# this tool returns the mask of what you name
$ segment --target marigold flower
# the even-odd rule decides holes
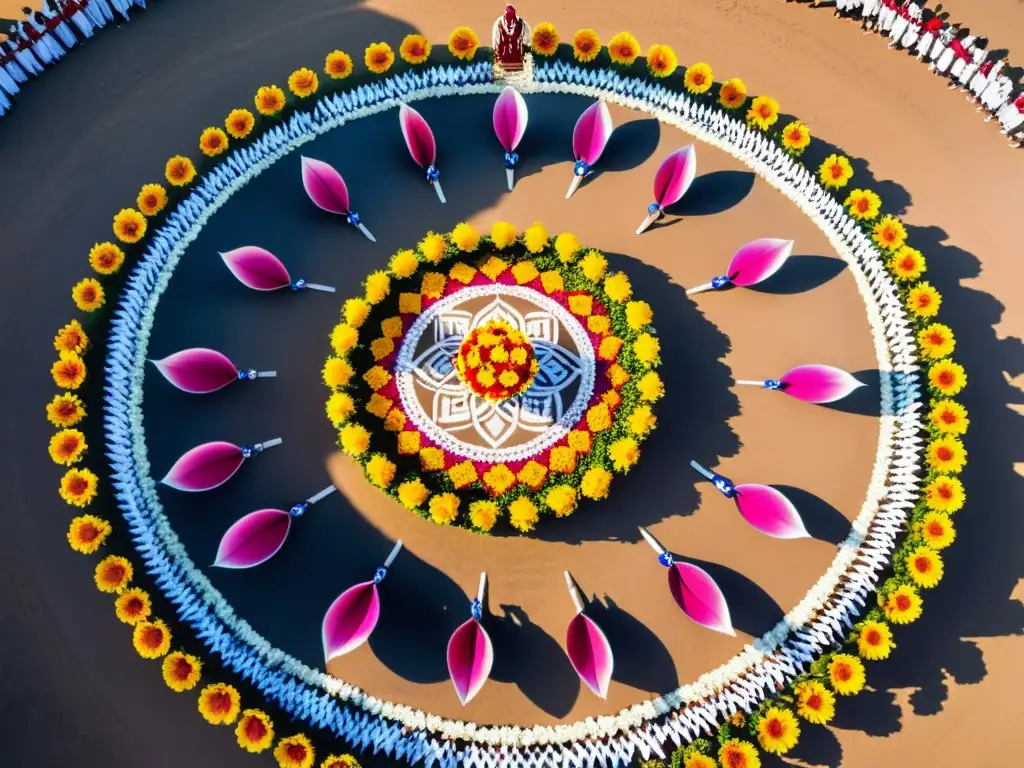
[[[140,241],[146,233],[147,223],[143,214],[134,209],[127,208],[120,210],[113,218],[113,231],[118,240],[131,244]]]
[[[907,235],[904,225],[894,216],[887,215],[875,224],[872,232],[875,243],[883,249],[893,251],[900,249],[905,243]]]
[[[414,510],[419,507],[426,501],[429,496],[429,491],[420,479],[417,478],[413,480],[404,482],[399,485],[397,489],[397,495],[400,502],[404,507],[410,510]]]
[[[351,755],[331,755],[327,757],[319,768],[361,768],[360,764],[356,758]]]
[[[687,67],[684,73],[684,87],[689,93],[697,95],[705,93],[712,87],[714,82],[712,69],[710,65],[704,62],[699,62]]]
[[[499,517],[500,511],[498,506],[495,502],[486,500],[479,500],[471,503],[469,509],[469,516],[471,524],[478,529],[486,532],[491,530]]]
[[[528,532],[534,529],[539,518],[539,512],[537,506],[528,498],[523,496],[514,500],[508,507],[509,515],[509,519],[512,526],[521,532]]]
[[[425,447],[420,449],[420,459],[421,469],[425,471],[437,471],[443,469],[445,464],[445,454],[441,449],[433,447]]]
[[[948,514],[932,511],[926,513],[918,527],[921,536],[927,545],[934,550],[941,550],[951,545],[955,539],[956,532],[951,519]]]
[[[658,78],[664,78],[670,76],[678,67],[678,59],[673,49],[667,45],[655,44],[648,49],[646,56],[647,68],[650,74]]]
[[[107,275],[116,273],[122,265],[125,259],[125,253],[116,245],[109,242],[94,244],[89,254],[89,263],[93,270],[100,275]]]
[[[257,111],[264,116],[271,116],[280,112],[285,107],[285,95],[283,90],[274,84],[269,86],[262,86],[258,89],[254,100]]]
[[[368,431],[362,425],[356,424],[348,424],[340,431],[339,436],[340,443],[343,450],[346,454],[352,457],[357,457],[363,454],[368,449],[370,441],[370,436]]]
[[[228,137],[224,130],[218,127],[208,127],[202,131],[199,142],[199,146],[204,155],[210,157],[214,157],[223,153],[228,149]]]
[[[69,466],[79,462],[87,448],[85,436],[82,432],[76,429],[65,429],[58,432],[51,437],[48,450],[50,458],[58,465]]]
[[[544,501],[545,505],[553,511],[557,517],[564,517],[570,515],[576,508],[578,499],[576,489],[569,485],[559,485],[551,489],[545,494]]]
[[[852,166],[848,158],[837,154],[830,154],[819,167],[818,173],[819,179],[826,188],[835,189],[845,187],[854,174]]]
[[[165,178],[172,186],[181,187],[190,184],[194,179],[196,175],[196,169],[190,158],[178,155],[170,158],[165,165]]]
[[[450,493],[444,493],[431,497],[428,508],[431,520],[437,524],[442,525],[447,525],[452,523],[457,519],[461,502],[460,498],[454,494]]]
[[[577,61],[584,62],[592,62],[599,54],[602,47],[600,39],[595,31],[589,28],[585,28],[577,31],[574,35],[572,44],[574,57]]]
[[[833,656],[828,666],[828,672],[829,680],[833,690],[840,695],[854,695],[860,692],[865,684],[865,670],[862,662],[856,657],[849,654],[840,653]]]
[[[89,312],[94,311],[102,306],[105,302],[105,293],[101,284],[94,278],[84,278],[74,285],[72,292],[72,297],[76,305],[80,310]]]
[[[424,63],[429,57],[432,47],[430,42],[423,35],[417,34],[410,34],[405,36],[400,46],[399,51],[401,58],[409,64],[416,65]]]
[[[719,761],[722,766],[729,768],[760,768],[761,762],[755,747],[750,743],[734,738],[723,742],[719,749]]]
[[[809,681],[795,685],[794,692],[797,698],[797,714],[805,720],[813,724],[825,724],[833,719],[835,711],[835,695],[821,683],[816,681]]]
[[[62,478],[59,491],[61,498],[71,505],[83,508],[92,502],[97,493],[98,477],[88,469],[73,468],[68,470]]]
[[[771,706],[766,709],[757,725],[758,740],[762,749],[771,754],[780,755],[789,752],[797,743],[800,733],[800,727],[795,716],[790,710],[775,706]]]
[[[557,472],[563,474],[569,474],[575,471],[576,467],[576,451],[568,446],[558,446],[550,450],[548,463],[552,472]]]
[[[471,461],[467,460],[451,466],[447,473],[449,477],[456,489],[461,489],[474,483],[479,479],[475,467]]]
[[[623,272],[619,272],[605,278],[603,285],[604,289],[608,296],[613,302],[620,303],[628,301],[632,295],[632,289],[630,281],[627,275]]]
[[[414,251],[407,249],[403,249],[395,253],[392,257],[390,261],[389,267],[391,271],[397,278],[402,279],[406,278],[415,273],[419,266],[419,262]]]
[[[326,405],[326,411],[328,418],[336,429],[348,419],[355,410],[355,404],[351,397],[346,392],[335,392],[329,398]]]
[[[311,95],[317,91],[319,83],[317,74],[313,71],[304,67],[294,71],[289,75],[288,82],[289,89],[293,94],[299,98],[305,98]]]
[[[255,124],[255,116],[248,110],[239,108],[231,111],[225,119],[225,127],[228,133],[232,138],[239,139],[243,139],[249,135]]]
[[[557,50],[559,43],[559,38],[555,26],[549,22],[542,22],[533,28],[531,39],[531,49],[537,55],[545,57],[553,55]]]
[[[378,393],[374,393],[367,402],[365,407],[367,411],[378,418],[382,419],[386,418],[393,404],[393,400],[383,396]]]
[[[803,152],[810,143],[811,139],[811,135],[808,127],[803,122],[795,121],[786,125],[782,130],[781,134],[783,146],[793,154],[798,155]]]
[[[70,352],[61,352],[59,359],[51,367],[51,372],[54,382],[61,388],[73,390],[78,389],[86,378],[86,366],[78,354]]]
[[[656,426],[657,419],[653,414],[649,405],[640,405],[630,415],[628,419],[628,425],[630,433],[640,436],[646,435],[649,432]]]
[[[383,300],[390,292],[390,278],[386,272],[381,271],[377,271],[370,274],[367,278],[365,284],[365,298],[368,303],[372,304],[376,304]]]
[[[535,490],[538,490],[543,484],[548,473],[547,467],[534,460],[530,460],[517,474],[517,480]]]
[[[160,619],[152,621],[141,621],[136,624],[133,631],[133,645],[136,651],[142,658],[155,659],[167,654],[170,648],[171,632],[164,622]]]
[[[940,293],[931,285],[927,282],[922,282],[911,288],[908,294],[906,304],[909,311],[918,317],[925,318],[933,317],[938,313],[942,300]]]
[[[162,662],[162,674],[165,684],[174,691],[179,693],[191,690],[197,685],[201,677],[202,663],[197,657],[177,651],[166,655]]]
[[[720,87],[718,101],[720,105],[727,109],[737,109],[743,106],[747,97],[747,90],[744,82],[738,78],[731,78],[723,83]]]
[[[359,335],[356,329],[345,323],[340,323],[333,328],[330,338],[331,346],[336,355],[343,356],[355,346],[359,339]]]
[[[353,328],[358,328],[363,324],[370,311],[370,305],[365,299],[359,298],[351,298],[346,301],[343,308],[343,317],[345,323]]]
[[[660,377],[654,371],[650,371],[641,378],[637,383],[638,391],[642,399],[648,402],[654,402],[661,398],[664,394],[664,386]]]
[[[147,183],[141,188],[137,198],[137,202],[138,210],[144,215],[148,217],[154,216],[164,209],[167,203],[167,193],[162,185],[153,183]]]
[[[933,323],[918,332],[917,339],[923,357],[935,359],[947,357],[955,350],[955,338],[953,332],[948,326],[938,323]]]
[[[625,32],[621,32],[612,37],[608,44],[609,55],[613,63],[625,66],[631,66],[640,54],[640,45],[636,38],[631,33]]]
[[[231,724],[237,719],[240,709],[240,697],[238,691],[232,686],[222,683],[216,683],[204,687],[200,693],[198,701],[198,709],[203,718],[212,725]]]
[[[86,416],[86,410],[80,398],[69,393],[55,395],[47,405],[46,409],[48,421],[56,427],[69,427],[79,423]]]
[[[584,473],[581,483],[581,493],[588,498],[596,500],[605,499],[608,495],[609,487],[613,477],[612,473],[603,467],[592,467]]]
[[[929,547],[923,545],[918,547],[906,557],[907,571],[914,584],[921,588],[927,589],[936,586],[944,575],[944,565],[940,555]]]
[[[302,733],[280,740],[274,751],[274,755],[280,768],[311,768],[315,759],[314,749],[309,739]]]
[[[612,463],[613,468],[618,472],[623,473],[627,472],[637,461],[640,455],[640,450],[637,441],[631,437],[623,437],[613,442],[609,447],[609,457]]]
[[[597,251],[591,249],[578,263],[579,268],[586,278],[594,282],[600,281],[603,277],[607,268],[607,261],[605,257]]]
[[[68,542],[74,551],[84,554],[91,554],[97,551],[107,539],[112,529],[109,522],[93,515],[84,515],[72,518],[67,535]]]
[[[451,241],[460,251],[467,252],[471,252],[477,249],[480,241],[480,236],[474,228],[465,222],[456,225],[451,234]]]
[[[648,365],[655,363],[659,360],[660,350],[660,343],[656,337],[648,333],[640,333],[633,343],[633,351],[637,358],[640,362]]]
[[[330,357],[326,360],[322,373],[324,383],[329,387],[333,388],[346,386],[350,381],[355,372],[347,359],[336,357]]]
[[[267,714],[257,709],[247,709],[242,712],[235,731],[238,743],[240,747],[251,753],[260,753],[270,748],[274,739],[274,731],[272,722]]]
[[[147,592],[137,587],[133,587],[122,592],[115,601],[115,613],[119,621],[133,626],[148,619],[151,614],[152,605],[150,597]]]
[[[881,198],[871,190],[854,189],[849,194],[843,204],[853,218],[859,221],[872,221],[879,215],[881,204]]]
[[[570,232],[565,232],[556,236],[554,243],[554,247],[559,259],[563,263],[568,263],[572,261],[576,253],[580,250],[581,245],[576,235]]]
[[[682,764],[682,768],[718,768],[716,761],[710,757],[697,752],[692,752]]]
[[[531,226],[526,229],[523,236],[523,240],[527,250],[533,254],[540,254],[548,246],[549,236],[547,231],[540,222],[535,222]]]
[[[768,129],[778,121],[780,108],[779,103],[775,100],[766,96],[758,96],[753,100],[750,108],[747,113],[746,118],[748,125],[752,127],[757,127],[763,131]]]
[[[399,455],[416,455],[420,451],[421,445],[421,437],[419,431],[410,430],[398,432],[397,439],[397,444]]]
[[[946,396],[952,396],[957,394],[967,385],[967,378],[964,369],[961,365],[950,360],[940,360],[930,366],[928,374],[930,386],[939,393]]]
[[[954,513],[960,510],[965,502],[965,491],[962,483],[957,477],[943,476],[938,476],[928,484],[924,490],[925,503],[929,509],[937,512]]]
[[[644,301],[630,301],[626,306],[626,319],[629,326],[632,330],[639,331],[645,327],[653,321],[653,312],[649,304]]]
[[[370,482],[379,488],[384,489],[388,487],[394,479],[397,467],[382,454],[377,454],[370,459],[365,466],[366,475]]]
[[[448,44],[448,49],[452,55],[461,60],[468,61],[473,59],[479,46],[479,42],[475,33],[469,27],[461,26],[453,30],[449,37]]]
[[[880,601],[886,618],[892,623],[901,624],[911,623],[921,616],[922,608],[922,601],[915,587],[908,585],[902,585]]]
[[[124,557],[113,555],[109,555],[99,562],[95,569],[94,580],[98,589],[106,593],[120,593],[133,578],[133,568],[130,562]]]
[[[587,319],[587,329],[596,334],[603,336],[608,334],[611,330],[611,321],[608,315],[590,315]]]
[[[868,620],[864,622],[858,630],[857,635],[858,651],[861,657],[867,660],[881,660],[889,657],[892,650],[895,646],[892,640],[892,632],[888,625],[882,622]]]
[[[934,470],[941,473],[954,474],[960,473],[966,464],[967,454],[961,441],[957,437],[947,436],[931,442],[927,447],[926,458],[928,465]]]
[[[327,55],[325,61],[325,73],[333,79],[344,79],[351,75],[354,67],[352,58],[346,53],[340,50],[334,50]]]
[[[508,222],[500,221],[493,224],[490,233],[491,240],[493,244],[497,249],[501,250],[507,247],[516,241],[517,233],[515,226]]]
[[[72,321],[60,329],[55,336],[54,341],[54,347],[57,352],[69,352],[77,354],[81,354],[88,345],[89,339],[77,318]]]

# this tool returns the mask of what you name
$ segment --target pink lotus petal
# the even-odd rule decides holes
[[[154,364],[161,374],[172,384],[179,389],[194,394],[214,392],[237,380],[237,368],[231,360],[221,353],[208,348],[192,348],[179,351],[161,360],[153,360]]]
[[[309,158],[301,157],[302,180],[305,191],[314,204],[323,210],[332,213],[346,215],[350,212],[349,194],[345,182],[339,173],[330,165],[324,162]]]
[[[840,369],[824,365],[806,365],[793,368],[781,377],[782,391],[791,396],[809,403],[830,403],[846,397],[856,389],[865,385],[849,373]]]
[[[572,141],[574,155],[577,160],[582,160],[589,165],[595,164],[602,154],[609,140],[613,129],[611,117],[607,105],[601,100],[586,109],[579,118],[574,128]]]
[[[234,276],[249,288],[260,291],[271,291],[289,286],[291,281],[288,271],[278,258],[264,249],[254,246],[245,246],[220,255]]]
[[[753,241],[741,247],[733,256],[728,269],[728,276],[734,285],[744,287],[751,286],[761,282],[774,274],[791,254],[794,245],[794,241],[768,238]]]
[[[682,198],[695,178],[696,170],[696,152],[692,144],[670,154],[660,165],[656,174],[654,182],[654,191],[655,201],[663,208],[673,205]]]
[[[737,485],[735,500],[740,513],[748,523],[765,534],[781,539],[803,538],[809,535],[797,510],[787,497],[777,490],[769,486],[753,484]]]
[[[376,584],[372,581],[357,584],[344,592],[334,601],[324,617],[322,633],[325,661],[349,653],[367,640],[378,622],[380,611],[379,593]]]
[[[494,106],[492,118],[493,125],[496,136],[506,152],[513,152],[520,142],[526,130],[528,119],[528,113],[525,101],[519,92],[510,86],[506,86],[497,99]]]
[[[235,569],[250,568],[265,562],[279,551],[289,534],[292,517],[288,512],[276,509],[262,509],[248,514],[236,521],[222,537],[218,550],[214,566]]]
[[[399,114],[401,129],[408,149],[412,157],[423,169],[436,164],[436,144],[434,136],[427,122],[417,111],[402,103]]]
[[[177,490],[192,492],[207,491],[222,485],[236,473],[244,461],[241,448],[231,443],[218,441],[202,444],[188,451],[178,459],[161,482]]]
[[[598,625],[583,612],[577,614],[570,622],[567,630],[566,643],[567,654],[574,668],[581,679],[594,693],[602,699],[606,698],[613,670],[614,661],[610,645],[604,633]]]
[[[732,625],[729,609],[722,592],[710,575],[700,567],[687,563],[676,562],[668,570],[669,587],[672,595],[678,605],[689,618],[704,627],[729,635],[735,635]]]
[[[468,619],[452,634],[447,647],[447,661],[449,673],[461,703],[465,705],[479,692],[488,678],[493,664],[493,649],[491,641],[486,631],[476,619]]]

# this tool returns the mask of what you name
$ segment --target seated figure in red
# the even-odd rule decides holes
[[[531,39],[531,34],[529,25],[517,15],[515,7],[511,5],[507,5],[503,14],[495,22],[492,33],[492,46],[494,50],[495,59],[505,71],[517,71],[523,68],[524,53],[528,50]]]

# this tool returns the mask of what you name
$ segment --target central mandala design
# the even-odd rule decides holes
[[[461,344],[456,359],[456,368],[460,379],[475,395],[500,404],[525,392],[532,384],[538,368],[533,346],[523,332],[500,320],[491,320],[483,326],[471,330]]]

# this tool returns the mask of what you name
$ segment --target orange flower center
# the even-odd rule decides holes
[[[154,649],[159,648],[164,638],[164,634],[160,627],[147,627],[140,639],[142,644],[149,648]]]
[[[72,401],[62,401],[57,408],[57,413],[62,417],[69,418],[77,414],[77,407]]]
[[[425,48],[423,44],[419,41],[414,41],[409,44],[407,50],[410,56],[415,57],[423,56]]]
[[[63,437],[58,449],[58,453],[63,456],[68,456],[74,454],[79,448],[81,441],[76,435],[67,435]]]
[[[852,669],[847,663],[840,663],[833,668],[833,676],[838,680],[844,682],[850,680],[853,675]]]
[[[539,47],[545,48],[553,46],[553,36],[550,32],[546,31],[542,31],[538,36],[538,41]]]
[[[208,698],[208,706],[211,711],[217,713],[228,713],[232,706],[231,698],[227,693],[217,691],[210,694]]]
[[[176,660],[176,662],[172,673],[175,678],[182,681],[187,680],[193,671],[193,666],[186,658],[182,657]]]
[[[738,750],[730,749],[726,754],[724,763],[730,768],[745,768],[747,763],[745,755]]]
[[[134,596],[123,604],[123,609],[126,614],[130,616],[140,615],[144,608],[144,604],[140,597]]]
[[[820,709],[822,705],[822,697],[817,693],[812,695],[806,700],[806,705],[808,708],[816,711]]]
[[[289,759],[297,763],[301,763],[306,757],[306,747],[301,744],[290,744],[287,748],[286,753]]]
[[[699,86],[705,84],[705,77],[702,73],[698,72],[693,74],[692,80],[695,85]]]
[[[936,345],[940,345],[945,342],[945,338],[942,332],[938,331],[933,331],[928,335],[928,339],[930,343]]]
[[[802,139],[802,132],[798,129],[793,129],[790,134],[790,139],[794,141],[798,141]]]
[[[864,639],[867,644],[874,646],[879,645],[882,639],[881,634],[877,629],[871,629],[864,635]]]
[[[122,582],[125,576],[125,570],[123,566],[115,563],[108,566],[105,570],[103,579],[107,582],[114,584]]]
[[[945,484],[939,486],[936,490],[937,495],[942,498],[948,500],[952,498],[953,495],[952,486]]]
[[[941,537],[944,533],[944,527],[941,522],[933,520],[928,524],[927,529],[928,534],[934,537]]]
[[[907,272],[913,271],[916,265],[916,261],[914,257],[910,255],[906,255],[900,262],[900,267]],[[883,234],[883,239],[890,239],[884,232]]]
[[[312,87],[312,78],[307,74],[301,74],[296,80],[296,84],[300,89],[304,89]]]
[[[170,173],[173,178],[180,179],[185,177],[186,173],[185,167],[183,163],[178,162],[173,165],[170,170]]]
[[[378,66],[382,66],[386,64],[388,57],[386,53],[382,51],[378,51],[373,54],[372,59],[373,63]],[[462,50],[462,49],[457,43],[456,47],[457,49]]]
[[[215,133],[208,136],[206,144],[208,148],[214,149],[220,147],[221,143],[221,137]]]
[[[918,572],[923,574],[929,572],[933,566],[930,558],[922,556],[914,559],[914,567]]]
[[[904,594],[896,595],[895,604],[898,610],[903,611],[909,610],[911,606],[911,600],[909,596]]]
[[[867,212],[869,208],[869,202],[866,198],[862,198],[857,201],[856,206],[857,210],[862,213]]]
[[[347,71],[348,67],[347,61],[341,57],[331,60],[330,69],[333,74],[343,74]]]
[[[94,541],[99,535],[99,529],[91,523],[84,523],[79,526],[76,533],[79,541],[83,543],[88,543]]]
[[[584,39],[577,43],[577,49],[583,53],[589,53],[593,48],[593,43],[588,39]]]
[[[84,494],[89,489],[89,483],[86,478],[79,476],[75,476],[68,482],[68,492],[72,495],[78,496]]]
[[[945,423],[951,425],[957,423],[958,417],[956,413],[952,411],[947,409],[942,411],[940,415],[940,420]]]
[[[837,179],[841,178],[843,174],[843,170],[842,166],[838,163],[834,163],[830,168],[830,172],[833,179]]]
[[[267,733],[267,729],[263,722],[257,717],[253,716],[248,719],[245,728],[245,734],[248,740],[253,742],[257,742],[264,738]]]
[[[137,233],[138,227],[135,221],[126,221],[122,223],[122,229],[123,233],[129,235],[133,235]]]
[[[944,461],[950,461],[954,456],[954,452],[947,446],[940,446],[936,451],[936,455],[939,460]]]
[[[768,724],[768,733],[774,738],[781,738],[785,732],[785,728],[782,722],[778,719],[771,719]]]
[[[80,333],[75,330],[69,330],[64,333],[63,340],[63,347],[67,350],[72,351],[79,347],[82,343],[82,338]]]
[[[761,117],[766,118],[771,117],[771,108],[767,105],[762,105],[759,110]]]
[[[951,387],[955,382],[955,378],[952,371],[945,370],[945,371],[940,372],[937,378],[940,385],[944,387]]]
[[[925,308],[931,305],[931,296],[928,294],[920,294],[917,299],[917,306],[920,308]]]

